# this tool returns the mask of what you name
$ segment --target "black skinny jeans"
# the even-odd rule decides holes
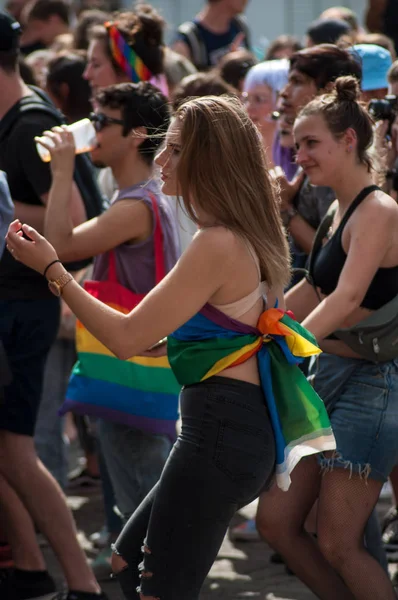
[[[130,566],[117,576],[127,599],[136,600],[140,597],[135,588],[140,587],[141,594],[165,600],[197,600],[204,581],[216,557],[232,517],[237,510],[254,500],[269,483],[274,473],[275,461],[274,437],[263,393],[260,387],[246,382],[219,377],[213,377],[205,382],[185,387],[181,394],[182,431],[172,450],[159,481],[129,520],[113,548]]]

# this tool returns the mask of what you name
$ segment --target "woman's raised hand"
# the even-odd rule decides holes
[[[19,220],[14,220],[10,226],[6,238],[7,248],[14,258],[14,259],[43,274],[46,267],[53,261],[58,259],[56,252],[52,245],[41,235],[34,229],[25,223],[23,226]],[[28,239],[24,239],[23,233]]]

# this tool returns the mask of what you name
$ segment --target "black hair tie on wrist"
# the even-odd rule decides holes
[[[61,263],[62,262],[58,259],[55,260],[48,264],[43,273],[43,276],[46,277],[46,274],[49,268],[53,265],[57,263]]]

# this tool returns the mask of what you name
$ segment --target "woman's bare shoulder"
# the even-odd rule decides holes
[[[388,194],[381,190],[375,190],[369,194],[369,196],[363,201],[355,212],[353,216],[357,216],[360,221],[367,220],[371,221],[374,219],[378,221],[386,220],[388,223],[392,218],[394,220],[398,218],[398,206],[395,200]]]
[[[216,226],[200,228],[194,236],[193,241],[198,248],[201,247],[218,251],[224,254],[239,252],[242,248],[242,238],[236,233],[224,226],[220,225]]]

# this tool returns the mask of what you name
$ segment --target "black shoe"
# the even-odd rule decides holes
[[[21,571],[16,569],[1,573],[0,586],[0,598],[6,600],[51,600],[56,592],[56,587],[53,579],[46,571],[40,572]]]

